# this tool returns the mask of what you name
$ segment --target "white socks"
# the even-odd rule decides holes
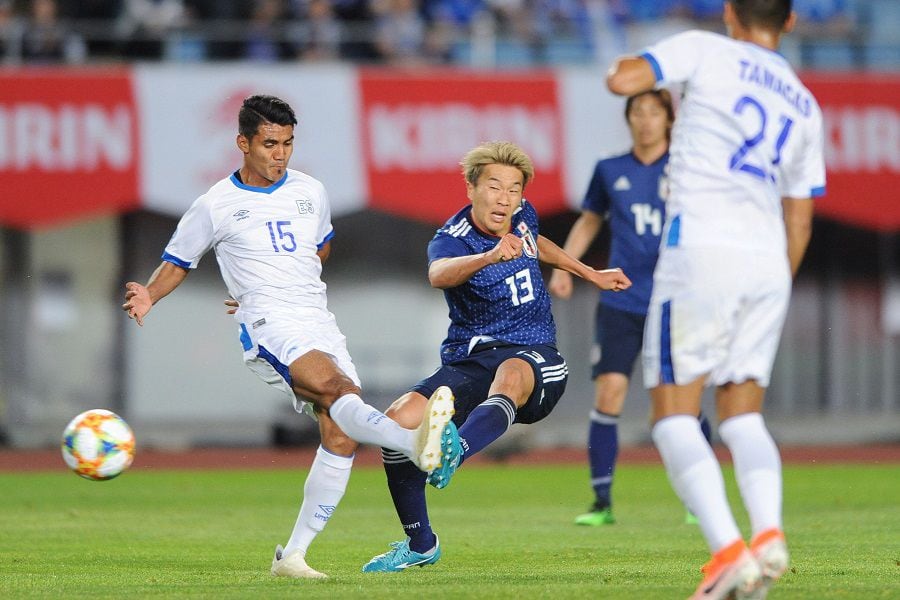
[[[360,443],[370,444],[401,452],[411,458],[417,463],[419,458],[413,457],[414,451],[414,440],[415,432],[404,428],[375,408],[363,402],[357,394],[346,394],[335,401],[330,408],[329,413],[332,419],[348,437]]]
[[[284,549],[283,556],[287,556],[291,553],[298,550],[305,554],[309,546],[318,533],[322,531],[343,496],[349,480],[354,457],[344,457],[332,454],[320,446],[317,451],[316,456],[305,482],[303,502],[291,536]]]
[[[732,454],[736,478],[746,508],[749,514],[753,536],[769,528],[782,528],[782,487],[781,462],[778,450],[765,425],[762,415],[758,413],[747,413],[727,419],[720,424],[719,429],[720,436]]]
[[[703,436],[697,416],[685,415],[674,415],[659,420],[652,430],[652,438],[661,455],[671,483],[675,491],[690,511],[698,518],[701,529],[712,553],[714,553],[742,537],[728,505],[721,469],[711,448]]]

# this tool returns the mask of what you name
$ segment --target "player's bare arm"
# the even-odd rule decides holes
[[[618,268],[598,270],[592,268],[571,256],[556,244],[540,234],[537,241],[539,258],[541,262],[563,270],[580,277],[592,283],[599,288],[604,290],[621,291],[631,286],[631,280]]]
[[[435,260],[429,267],[429,280],[432,286],[439,289],[445,289],[455,287],[464,283],[480,270],[489,265],[517,258],[522,255],[523,240],[513,233],[506,233],[490,251],[475,255],[454,257]]]
[[[574,258],[579,259],[584,255],[590,245],[602,228],[603,220],[602,216],[590,210],[584,210],[573,225],[564,245],[563,250]],[[565,299],[570,298],[573,288],[572,278],[569,272],[559,269],[554,269],[548,284],[548,289],[554,296]]]
[[[783,198],[782,202],[786,233],[788,254],[792,275],[796,275],[804,256],[811,237],[814,203],[811,198]]]
[[[330,255],[331,247],[331,241],[327,241],[316,253],[319,258],[321,263],[324,264]]]
[[[135,319],[139,326],[143,326],[143,319],[151,309],[154,304],[177,288],[187,277],[189,270],[164,260],[151,276],[146,286],[135,282],[126,283],[125,303],[121,306],[131,319]]]
[[[625,96],[629,96],[653,89],[656,83],[656,77],[653,69],[649,61],[641,57],[632,56],[617,59],[609,69],[606,76],[607,87],[614,94]]]

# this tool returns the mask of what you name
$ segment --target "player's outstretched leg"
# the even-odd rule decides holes
[[[363,572],[398,572],[414,566],[422,567],[437,562],[441,556],[441,550],[439,540],[435,535],[435,544],[433,548],[423,553],[416,552],[410,549],[408,537],[402,541],[392,542],[390,551],[373,557],[362,569]]]
[[[275,550],[275,554],[273,560],[271,570],[272,575],[277,576],[297,578],[322,579],[328,578],[325,574],[317,571],[308,566],[305,560],[305,553],[300,550],[296,550],[288,555],[284,555],[282,546],[278,545]]]
[[[516,404],[508,396],[497,393],[490,396],[471,411],[458,431],[461,447],[459,455],[445,445],[445,458],[442,462],[442,466],[429,475],[428,482],[439,490],[449,484],[449,478],[467,458],[474,455],[502,436],[511,426],[516,419],[517,409]]]
[[[443,487],[448,484],[457,466],[462,449],[457,430],[451,419],[455,412],[453,392],[447,386],[440,386],[431,396],[426,406],[422,422],[416,432],[416,451],[419,469],[433,474],[437,472],[444,482]]]

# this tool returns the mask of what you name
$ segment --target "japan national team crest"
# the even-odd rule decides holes
[[[534,237],[525,222],[520,222],[516,228],[523,242],[523,253],[530,258],[537,258],[537,246]]]

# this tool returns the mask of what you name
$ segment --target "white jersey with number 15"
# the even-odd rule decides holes
[[[670,192],[667,204],[669,246],[723,245],[776,250],[785,245],[781,197],[807,198],[824,195],[825,177],[822,118],[818,104],[781,55],[754,44],[703,31],[690,31],[667,38],[649,48],[642,56],[650,62],[659,84],[686,83],[685,94],[674,126],[669,160]]]

